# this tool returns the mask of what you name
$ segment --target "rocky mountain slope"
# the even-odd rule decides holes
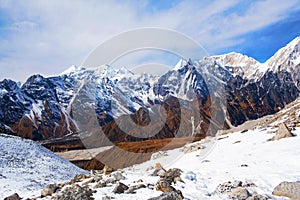
[[[149,125],[149,132],[155,132],[159,130],[157,134],[147,138],[154,139],[199,135],[197,136],[214,135],[218,129],[239,125],[248,120],[255,119],[277,112],[298,97],[300,88],[299,81],[299,55],[300,36],[281,49],[271,58],[267,62],[262,64],[242,54],[232,53],[224,55],[207,57],[199,61],[180,61],[174,69],[159,77],[143,74],[134,74],[125,68],[116,70],[106,65],[92,70],[74,66],[59,76],[46,78],[39,75],[32,76],[23,84],[17,83],[11,80],[3,80],[0,84],[0,130],[4,132],[35,140],[45,140],[70,137],[76,135],[97,132],[100,128],[111,142],[137,141],[144,139],[138,135],[140,131],[135,124]],[[155,108],[155,104],[159,104],[166,110],[165,114]],[[152,124],[150,119],[151,115],[155,116],[156,121]],[[133,131],[128,135],[124,129]],[[133,120],[128,123],[128,116]],[[81,148],[77,143],[76,148]],[[124,128],[120,128],[123,122]],[[180,121],[183,126],[179,127]]]

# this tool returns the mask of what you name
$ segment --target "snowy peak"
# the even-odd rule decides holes
[[[218,63],[224,66],[240,67],[244,67],[255,66],[261,63],[252,58],[242,54],[234,52],[232,52],[227,54],[215,56],[211,56],[211,58],[215,59]]]
[[[174,70],[178,70],[182,68],[186,65],[187,65],[187,61],[183,59],[180,59],[173,69]]]
[[[73,66],[71,66],[60,74],[61,75],[66,75],[76,72],[83,70],[84,68],[81,66],[71,65]]]
[[[212,59],[213,60],[220,65],[225,67],[235,76],[239,75],[240,76],[244,78],[247,78],[257,70],[261,64],[259,62],[252,58],[242,54],[234,52],[231,52],[231,53],[209,57],[208,59]]]
[[[300,62],[300,36],[296,38],[284,47],[275,53],[275,55],[270,58],[266,63],[268,66],[272,67],[272,70],[275,71],[287,71],[291,72],[296,68],[294,67],[299,66]]]

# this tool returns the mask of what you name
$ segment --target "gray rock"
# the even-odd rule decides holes
[[[253,193],[252,196],[249,197],[245,200],[268,200],[271,199],[267,197],[256,193]]]
[[[165,180],[159,180],[156,185],[156,190],[158,190],[164,192],[170,192],[175,191],[177,190],[173,187],[172,187],[170,182]]]
[[[183,182],[180,176],[181,176],[182,172],[182,170],[177,168],[172,168],[174,169],[170,169],[164,173],[160,176],[161,178],[162,179],[169,182],[170,184],[173,183],[177,183],[175,182],[179,181]]]
[[[96,184],[95,183],[94,189],[106,187],[107,185],[106,181],[102,181],[104,180],[100,181]]]
[[[3,199],[6,200],[21,200],[21,199],[17,193],[14,194]]]
[[[232,188],[231,194],[230,192],[229,196],[231,199],[240,200],[246,200],[250,195],[250,194],[247,189],[246,189],[242,187],[238,187],[233,189]]]
[[[55,184],[49,184],[51,185],[47,185],[41,192],[41,196],[42,198],[48,196],[50,196],[55,193],[58,188],[59,187]]]
[[[199,142],[195,142],[197,143],[189,144],[185,145],[182,150],[185,154],[188,153],[194,152],[200,150],[200,149],[204,149],[205,147]]]
[[[118,182],[113,190],[113,193],[119,194],[123,193],[130,188],[126,185],[120,182]]]
[[[226,194],[232,192],[233,189],[239,187],[243,186],[242,185],[242,182],[240,181],[232,181],[234,182],[229,181],[227,182],[226,182],[222,184],[218,185],[215,191],[215,193],[220,194]]]
[[[114,169],[106,165],[105,165],[102,171],[104,172],[102,173],[106,175],[111,173],[111,171],[112,173]]]
[[[94,191],[90,189],[87,187],[82,187],[76,184],[72,184],[74,185],[69,185],[65,187],[59,192],[58,192],[53,195],[52,196],[51,200],[93,200],[94,198],[92,197],[94,192]]]
[[[142,184],[137,184],[139,185],[130,186],[128,190],[128,193],[135,193],[135,191],[142,188],[146,188],[146,185]]]
[[[148,199],[149,200],[180,200],[184,199],[183,195],[182,195],[181,191],[177,190],[178,191],[174,191],[161,194],[160,196]]]
[[[286,125],[287,124],[284,123],[280,124],[280,125],[276,134],[273,138],[269,139],[272,141],[279,140],[283,138],[293,137],[293,135]]]
[[[300,198],[300,182],[283,182],[279,184],[279,185],[275,187],[272,193],[273,195],[287,197],[293,200],[299,200]]]

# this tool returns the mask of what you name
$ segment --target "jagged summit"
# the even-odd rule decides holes
[[[60,74],[58,75],[67,75],[72,73],[77,72],[83,69],[86,69],[81,66],[79,66],[73,65],[69,67],[64,71]]]

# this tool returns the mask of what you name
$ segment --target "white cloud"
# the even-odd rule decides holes
[[[0,38],[0,67],[1,71],[0,80],[5,77],[24,81],[30,74],[39,73],[46,75],[58,74],[68,66],[74,64],[81,64],[89,53],[101,43],[116,34],[133,28],[154,26],[172,29],[182,32],[192,37],[209,49],[213,51],[242,42],[233,38],[262,28],[285,18],[288,13],[295,8],[296,1],[285,1],[283,5],[280,1],[259,1],[251,4],[242,15],[231,13],[224,15],[224,11],[237,5],[240,1],[234,0],[196,1],[183,1],[168,9],[162,10],[150,10],[145,2],[139,1],[100,1],[95,0],[79,1],[39,1],[35,0],[21,1],[0,1],[0,8],[7,17],[10,24],[5,27],[0,27],[0,34],[6,36]]]

